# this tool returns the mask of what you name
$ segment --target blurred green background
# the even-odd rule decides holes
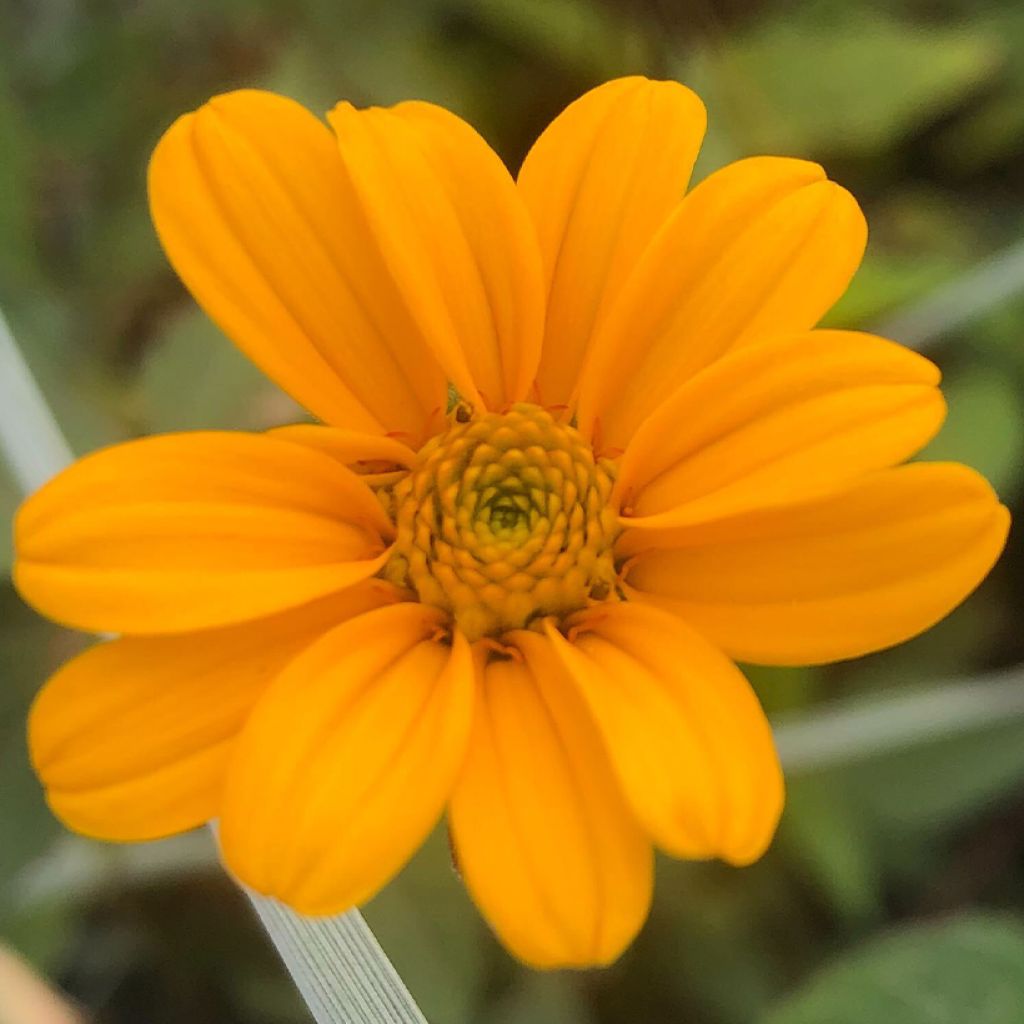
[[[818,159],[863,202],[873,231],[865,265],[831,322],[883,330],[925,349],[945,370],[950,421],[927,457],[963,459],[986,473],[1008,503],[1019,506],[1024,460],[1024,10],[1018,0],[818,0],[808,3],[767,0],[136,0],[0,0],[0,303],[77,453],[143,432],[204,427],[258,428],[293,418],[294,407],[257,374],[198,312],[164,261],[148,221],[144,185],[147,156],[166,125],[216,92],[248,84],[282,91],[323,112],[342,97],[363,105],[418,97],[445,104],[475,123],[513,168],[546,121],[587,87],[625,72],[676,78],[699,90],[709,106],[710,131],[698,175],[738,156],[766,152]],[[1024,662],[1024,551],[1015,535],[1001,564],[971,601],[929,634],[894,651],[826,669],[752,672],[767,708],[803,725],[811,750],[793,759],[788,806],[777,842],[762,862],[747,870],[661,861],[653,915],[635,946],[607,972],[540,975],[518,968],[489,937],[452,874],[442,835],[366,910],[369,920],[433,1024],[633,1024],[1017,1024],[1024,1019],[1024,712],[1024,670],[993,685],[974,678]],[[23,736],[26,707],[38,683],[82,641],[35,618],[5,585],[0,592],[0,936],[103,1024],[295,1024],[309,1019],[241,897],[219,871],[205,833],[139,847],[106,847],[66,835],[50,817],[28,768]],[[1005,701],[1008,711],[955,734],[873,744],[903,696],[930,693],[936,718],[956,715],[951,680],[968,681],[968,708]],[[826,704],[867,709],[838,723],[852,749],[813,742]],[[0,514],[6,520],[18,497],[0,469]],[[978,297],[1007,284],[1004,298],[973,316]]]

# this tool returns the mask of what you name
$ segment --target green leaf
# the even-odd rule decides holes
[[[1019,1024],[1024,1003],[1024,927],[1018,922],[994,916],[971,916],[937,924],[908,927],[872,942],[816,974],[805,986],[764,1018],[761,1024]]]
[[[787,781],[787,800],[778,841],[803,865],[815,884],[842,918],[857,925],[876,918],[881,909],[882,893],[881,867],[863,807],[849,797],[841,777],[793,777]]]
[[[940,134],[936,148],[938,157],[959,175],[967,175],[991,167],[1000,161],[1015,160],[1024,130],[1024,10],[1019,5],[1011,4],[970,11],[993,31],[998,33],[1007,51],[999,80]]]
[[[944,383],[943,388],[949,407],[948,418],[940,434],[922,453],[922,458],[931,461],[957,461],[966,463],[981,472],[1005,499],[1015,492],[1020,483],[1021,469],[1024,464],[1024,407],[1017,383],[995,369],[974,365],[963,369]]]
[[[997,71],[1002,55],[996,35],[968,24],[945,27],[925,26],[897,20],[876,9],[818,3],[786,6],[774,19],[757,19],[747,31],[704,48],[682,74],[705,97],[712,115],[721,117],[748,151],[785,152],[797,155],[872,155],[917,132],[962,101]]]
[[[904,846],[910,838],[926,842],[989,811],[994,802],[1018,790],[1024,777],[1024,722],[1009,720],[987,729],[899,751],[847,767],[843,772],[843,783],[852,798],[868,810],[877,830],[895,844]]]
[[[743,665],[743,672],[751,683],[766,713],[771,714],[805,706],[813,701],[821,690],[822,674],[818,667],[794,667]]]
[[[575,69],[599,80],[622,73],[622,69],[642,65],[648,45],[637,22],[613,5],[596,5],[586,0],[474,0],[466,5],[480,20],[499,33],[516,42],[528,52],[546,56],[558,67]]]

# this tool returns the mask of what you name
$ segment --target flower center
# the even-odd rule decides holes
[[[540,406],[522,403],[503,414],[489,413],[467,423],[456,423],[423,446],[417,466],[393,490],[397,535],[393,554],[383,573],[391,582],[415,590],[421,601],[447,610],[470,640],[528,626],[537,617],[568,614],[612,593],[615,579],[612,546],[618,530],[616,514],[609,504],[615,466],[608,460],[596,461],[590,447],[573,427],[560,424]]]

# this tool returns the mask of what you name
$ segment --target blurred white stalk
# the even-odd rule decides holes
[[[16,484],[25,495],[33,492],[73,459],[73,455],[12,335],[6,320],[0,311],[0,452],[10,468]]]
[[[1007,300],[1024,291],[1024,239],[994,255],[876,325],[875,332],[915,349],[923,349],[947,334],[965,326],[997,308]]]
[[[246,891],[252,905],[309,1008],[316,1024],[426,1024],[424,1017],[357,910],[331,918],[314,919],[301,917],[276,901]],[[5,320],[0,312],[0,450],[22,492],[28,495],[71,463],[73,456]]]
[[[930,685],[925,689],[856,697],[799,712],[774,717],[773,726],[777,747],[787,775],[809,774],[1008,723],[1024,717],[1024,669],[1015,668],[980,677]]]

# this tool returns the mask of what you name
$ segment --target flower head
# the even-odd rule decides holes
[[[615,465],[595,458],[591,447],[573,427],[558,423],[551,413],[535,405],[520,402],[504,413],[486,413],[453,426],[423,446],[417,467],[396,485],[391,497],[398,534],[384,575],[396,584],[413,589],[421,602],[445,609],[468,640],[500,636],[549,616],[563,616],[588,606],[592,595],[607,599],[616,583],[613,544],[620,529],[610,499]]]
[[[640,929],[650,903],[652,843],[677,856],[751,863],[771,842],[784,797],[769,725],[733,659],[762,664],[818,664],[885,648],[923,631],[968,596],[1003,548],[1009,517],[985,481],[963,465],[903,463],[935,434],[945,414],[935,366],[881,337],[814,327],[855,273],[867,234],[857,203],[811,162],[763,157],[735,162],[685,191],[705,126],[702,103],[682,85],[631,78],[610,82],[574,102],[538,139],[515,181],[480,137],[456,116],[423,102],[361,111],[342,103],[324,124],[288,99],[249,90],[218,97],[170,127],[151,160],[150,193],[154,221],[169,258],[198,301],[244,351],[320,421],[259,434],[192,433],[140,439],[86,457],[25,502],[16,523],[18,589],[41,612],[77,628],[121,634],[70,661],[41,690],[30,719],[32,756],[55,812],[75,830],[119,841],[164,836],[219,817],[224,860],[241,880],[310,914],[336,913],[371,897],[403,864],[446,810],[458,862],[469,890],[499,937],[524,961],[543,966],[608,963]]]

